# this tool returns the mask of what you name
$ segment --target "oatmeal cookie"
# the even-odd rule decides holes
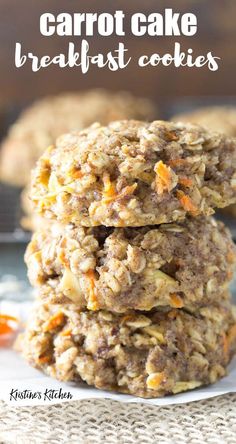
[[[106,124],[112,120],[128,118],[137,118],[150,120],[157,117],[157,111],[153,103],[147,99],[136,98],[126,92],[117,92],[115,93],[104,90],[90,90],[85,92],[63,93],[56,96],[46,97],[37,101],[20,115],[17,121],[10,129],[6,138],[2,145],[0,159],[0,174],[1,180],[16,186],[23,186],[27,184],[30,178],[30,171],[34,166],[36,161],[46,148],[55,142],[56,138],[63,133],[76,129],[79,130],[97,121]]]
[[[198,108],[192,111],[187,112],[173,116],[172,120],[179,122],[188,122],[201,125],[208,128],[208,129],[226,134],[228,136],[236,137],[236,107],[226,106],[211,106],[207,107]]]
[[[180,223],[136,228],[120,228],[96,227],[90,228],[69,226],[63,227],[52,224],[50,230],[48,226],[35,233],[27,249],[25,257],[31,284],[42,288],[41,295],[54,303],[73,302],[80,308],[86,308],[92,310],[105,309],[116,312],[124,312],[129,309],[142,310],[149,310],[157,306],[168,305],[175,308],[188,307],[198,307],[222,298],[232,276],[236,259],[236,250],[229,232],[221,222],[203,216],[196,218],[188,218]]]
[[[50,218],[57,219],[63,223],[73,223],[77,225],[92,226],[102,225],[119,227],[130,226],[141,226],[165,223],[183,219],[188,215],[196,216],[200,214],[211,215],[216,207],[223,207],[236,201],[236,140],[217,133],[213,133],[195,125],[158,121],[147,123],[139,121],[116,121],[105,127],[95,124],[85,130],[61,136],[55,146],[50,147],[39,160],[33,174],[31,198],[38,213]]]
[[[63,381],[85,382],[100,389],[113,390],[146,398],[152,398],[193,389],[216,381],[225,375],[227,366],[236,348],[236,319],[235,312],[229,304],[207,306],[194,313],[189,313],[182,309],[165,309],[147,313],[131,312],[125,315],[116,315],[106,311],[92,312],[79,312],[74,305],[54,305],[40,304],[30,319],[25,333],[19,338],[17,346],[22,352],[30,364],[42,370],[48,375]]]

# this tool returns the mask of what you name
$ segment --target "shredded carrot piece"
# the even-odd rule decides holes
[[[9,324],[9,321],[14,321],[12,322],[18,323],[18,319],[15,317],[8,315],[4,314],[0,314],[0,335],[9,334],[15,332],[13,331],[17,328]]]
[[[185,177],[180,177],[178,180],[179,184],[180,184],[186,187],[190,187],[194,184],[193,183],[192,179]]]
[[[43,165],[41,171],[39,178],[40,183],[46,187],[48,186],[49,178],[50,180],[51,171],[51,167],[50,163],[48,159],[44,159]]]
[[[103,202],[105,203],[109,203],[115,200],[121,199],[122,198],[133,193],[137,187],[137,182],[132,185],[127,186],[119,193],[117,193],[115,185],[110,180],[110,178],[108,174],[104,174],[103,179],[104,185]]]
[[[111,182],[109,174],[105,174],[103,175],[104,191],[104,196],[108,198],[110,197],[114,197],[115,194],[116,196],[116,189],[114,183]]]
[[[6,323],[0,323],[0,335],[9,334],[9,333],[13,333],[14,329],[11,327]]]
[[[154,373],[148,376],[147,381],[147,387],[150,389],[158,389],[158,388],[162,382],[166,380],[166,376],[165,376],[164,372],[157,372],[159,373]]]
[[[69,329],[64,330],[60,333],[62,337],[63,336],[70,336],[72,331],[72,330],[68,328]]]
[[[74,179],[79,179],[83,177],[84,175],[81,171],[80,169],[74,168],[71,173],[71,175],[73,178]]]
[[[157,194],[163,194],[164,190],[169,192],[172,188],[172,175],[171,168],[166,165],[161,161],[159,161],[155,166],[154,170],[157,176],[156,179]]]
[[[67,260],[66,255],[65,250],[64,252],[63,250],[59,252],[58,257],[58,258],[62,264],[69,268],[70,263],[68,259]]]
[[[182,308],[183,306],[184,305],[182,300],[181,297],[174,293],[170,295],[171,303],[174,308]]]
[[[98,310],[98,308],[99,308],[96,294],[95,279],[95,275],[94,270],[90,269],[86,274],[86,275],[90,282],[89,297],[88,305],[88,309],[93,310]]]
[[[195,215],[195,216],[199,214],[199,210],[198,209],[193,203],[190,197],[186,195],[181,191],[177,191],[177,196],[181,204],[185,210],[185,211],[189,212],[193,215]]]
[[[0,323],[3,321],[1,320],[6,321],[13,321],[18,322],[18,319],[16,317],[9,315],[4,314],[0,314]]]
[[[55,314],[44,324],[44,326],[43,331],[46,332],[53,330],[60,326],[63,322],[65,318],[63,312],[59,312]]]
[[[45,356],[39,357],[38,360],[40,364],[42,364],[50,362],[51,359],[50,356],[46,355]]]
[[[137,183],[132,184],[134,185],[127,186],[118,194],[117,195],[116,199],[118,199],[124,197],[128,195],[133,194],[133,193],[137,187]]]

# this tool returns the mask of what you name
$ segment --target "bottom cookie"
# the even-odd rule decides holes
[[[155,312],[143,313],[131,312],[125,315],[116,315],[106,311],[91,312],[87,311],[79,312],[74,305],[50,305],[41,303],[37,305],[29,321],[25,332],[18,339],[17,346],[31,365],[43,370],[46,374],[63,381],[83,381],[100,389],[113,390],[147,398],[157,397],[181,392],[214,382],[225,375],[227,365],[236,349],[236,312],[229,304],[203,307],[196,313],[189,313],[182,309],[161,309]]]

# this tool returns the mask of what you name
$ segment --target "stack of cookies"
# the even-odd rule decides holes
[[[225,375],[227,365],[236,349],[236,315],[230,299],[229,284],[232,278],[236,259],[236,251],[229,232],[222,223],[210,217],[216,207],[223,207],[236,202],[236,140],[204,129],[194,125],[156,121],[149,123],[138,121],[116,121],[105,127],[96,123],[87,129],[62,136],[42,155],[33,173],[31,196],[35,209],[45,220],[45,226],[36,231],[27,249],[26,258],[31,284],[39,289],[37,305],[20,340],[23,353],[30,363],[50,375],[64,381],[83,381],[98,388],[112,390],[150,398],[192,389],[215,381]]]

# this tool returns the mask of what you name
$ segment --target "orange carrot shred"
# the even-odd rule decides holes
[[[153,389],[157,389],[162,383],[166,381],[166,377],[164,372],[159,372],[161,373],[154,373],[148,376],[147,380],[147,384],[148,388]]]
[[[70,336],[70,335],[72,331],[72,330],[68,328],[69,329],[64,330],[60,333],[62,337],[63,336]]]
[[[110,197],[114,197],[112,196],[116,195],[116,190],[115,185],[111,182],[109,174],[105,174],[103,175],[104,191],[104,195],[109,198]]]
[[[9,333],[13,333],[14,329],[6,323],[0,323],[0,335],[9,334]]]
[[[70,263],[67,257],[66,258],[65,250],[64,252],[63,250],[59,252],[58,257],[58,258],[62,264],[69,268]]]
[[[120,193],[117,193],[115,185],[110,180],[110,178],[108,174],[104,174],[103,177],[104,189],[104,193],[103,202],[105,203],[109,203],[115,200],[121,199],[124,197],[133,193],[137,187],[137,183],[132,184],[127,186],[122,189]]]
[[[99,308],[96,294],[95,281],[95,277],[94,270],[90,269],[86,274],[90,282],[89,296],[88,307],[91,310],[96,310]]]
[[[10,325],[9,322],[14,321],[12,322],[18,323],[18,319],[15,317],[8,315],[4,314],[0,314],[0,335],[10,334],[14,332],[16,330],[16,326]]]
[[[174,293],[170,295],[171,303],[171,305],[175,308],[182,308],[183,306],[184,305],[182,300],[181,297]]]
[[[40,364],[42,364],[50,362],[51,359],[50,356],[46,355],[45,356],[39,357],[38,360]]]
[[[72,171],[71,175],[73,178],[74,179],[79,179],[83,177],[84,175],[81,171],[80,169],[74,168]]]
[[[177,191],[177,196],[179,200],[185,211],[189,212],[193,215],[197,215],[199,214],[199,210],[198,209],[193,203],[191,199],[188,195],[186,195],[181,191]]]
[[[159,194],[163,194],[164,190],[169,192],[172,188],[172,180],[171,169],[161,161],[160,161],[156,164],[155,168],[156,176],[157,174],[156,181],[157,193]]]
[[[16,317],[9,315],[4,314],[0,314],[0,323],[3,321],[1,320],[6,321],[10,321],[8,320],[18,322],[18,319]]]
[[[55,314],[44,324],[43,331],[45,332],[49,332],[47,331],[53,330],[60,326],[63,322],[65,318],[64,314],[63,312],[59,312]]]

